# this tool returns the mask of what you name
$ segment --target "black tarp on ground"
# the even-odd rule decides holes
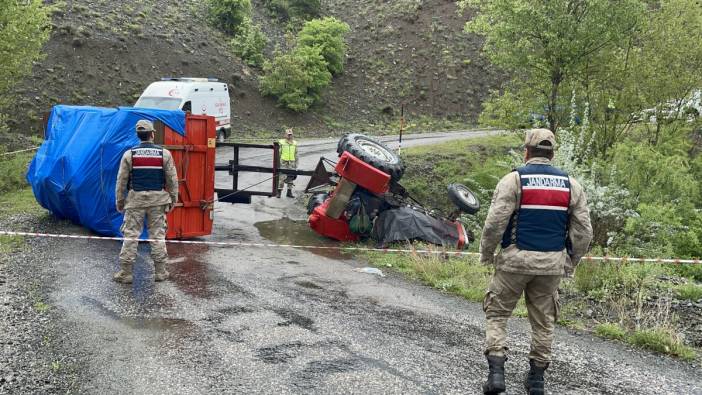
[[[392,242],[405,241],[420,240],[437,245],[454,248],[458,247],[460,236],[458,227],[453,223],[437,219],[420,212],[407,207],[401,207],[382,211],[379,215],[375,222],[371,236],[383,248]]]

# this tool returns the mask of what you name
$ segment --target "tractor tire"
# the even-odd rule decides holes
[[[307,206],[307,213],[309,216],[313,212],[315,208],[322,204],[329,197],[328,193],[314,193],[309,199]]]
[[[448,195],[453,204],[460,210],[469,214],[474,214],[478,212],[480,208],[480,203],[478,199],[471,190],[461,184],[450,184],[448,187]]]
[[[340,156],[344,152],[348,152],[357,158],[369,165],[390,175],[393,181],[399,181],[404,172],[404,166],[399,156],[384,144],[380,142],[362,134],[351,133],[343,136],[340,140],[337,147],[337,152]]]

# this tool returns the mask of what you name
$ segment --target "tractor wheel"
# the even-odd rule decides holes
[[[312,195],[309,199],[307,206],[307,214],[310,215],[314,210],[314,209],[320,205],[329,197],[328,193],[317,193]]]
[[[448,192],[449,198],[456,207],[462,211],[469,214],[474,214],[478,212],[480,208],[480,202],[473,192],[465,186],[461,184],[450,184],[448,187]]]
[[[399,181],[404,172],[404,166],[399,156],[384,144],[367,136],[361,134],[351,133],[343,136],[338,144],[337,151],[340,155],[346,151],[367,164],[390,175],[393,181]]]

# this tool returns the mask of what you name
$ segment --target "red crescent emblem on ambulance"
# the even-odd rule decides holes
[[[171,89],[168,93],[169,96],[173,97],[179,95],[180,91],[176,88],[173,89]]]

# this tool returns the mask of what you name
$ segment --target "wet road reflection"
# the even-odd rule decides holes
[[[311,229],[306,221],[296,221],[284,216],[284,218],[277,220],[258,222],[254,224],[261,236],[273,242],[283,244],[321,246],[335,247],[341,244],[330,239],[319,236]],[[335,249],[310,249],[309,251],[317,255],[333,259],[352,259],[351,255]]]
[[[171,274],[171,280],[179,290],[188,295],[200,298],[211,298],[213,295],[210,285],[210,275],[207,260],[210,246],[206,245],[197,245],[173,244],[168,247],[169,259],[168,269]]]

